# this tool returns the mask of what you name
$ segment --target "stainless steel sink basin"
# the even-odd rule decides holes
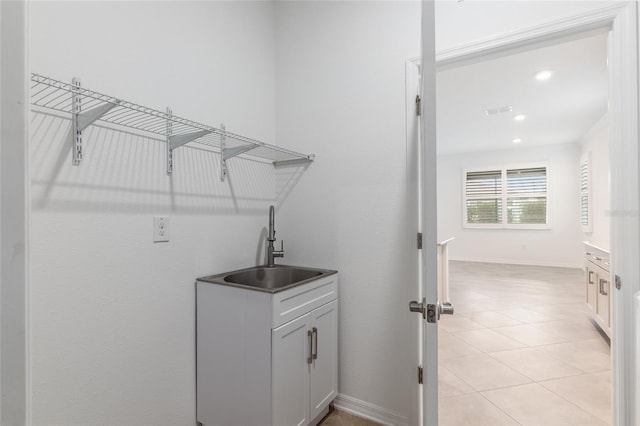
[[[334,274],[338,271],[282,265],[276,265],[272,267],[264,266],[258,266],[230,272],[200,278],[197,280],[218,284],[227,285],[274,293],[280,291],[321,278],[328,275]]]

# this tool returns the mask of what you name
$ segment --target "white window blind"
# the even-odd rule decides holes
[[[467,222],[478,224],[496,224],[502,222],[502,170],[469,172],[466,178],[466,200]]]
[[[469,171],[465,172],[464,192],[464,225],[471,227],[502,227],[525,228],[545,227],[548,223],[548,200],[547,195],[548,185],[546,165],[522,168],[506,168],[495,170]]]
[[[507,198],[508,224],[545,224],[547,221],[547,188],[546,167],[536,167],[538,168],[514,169],[506,171],[507,181]]]
[[[581,160],[580,165],[580,221],[583,232],[592,232],[591,209],[591,188],[590,179],[591,157],[590,152],[587,152]]]

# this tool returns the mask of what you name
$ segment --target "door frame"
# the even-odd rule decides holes
[[[609,28],[611,36],[610,67],[610,151],[611,181],[610,240],[612,277],[621,277],[622,287],[613,293],[612,368],[613,392],[613,424],[638,424],[640,417],[637,411],[636,401],[640,400],[640,385],[636,382],[640,376],[640,369],[636,363],[640,346],[640,341],[636,342],[636,336],[640,336],[640,328],[635,322],[634,301],[640,293],[640,247],[637,242],[640,228],[640,220],[638,127],[638,7],[636,2],[620,2],[596,10],[505,34],[435,53],[436,66],[437,70],[523,49],[533,44],[585,33],[591,30]],[[435,199],[435,182],[428,181],[435,176],[428,175],[425,180],[423,199]],[[436,206],[432,203],[428,208],[432,212],[422,212],[431,218],[436,216]],[[420,60],[414,58],[407,62],[416,66]],[[423,51],[422,56],[429,55],[429,51]],[[425,105],[432,103],[425,97]],[[427,239],[427,248],[432,242]],[[428,145],[425,150],[432,151]],[[411,351],[417,353],[412,345]]]

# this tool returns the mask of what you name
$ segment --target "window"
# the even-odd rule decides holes
[[[537,165],[532,167],[514,168],[507,168],[477,171],[464,171],[464,216],[463,221],[465,227],[490,228],[548,228],[547,167]]]

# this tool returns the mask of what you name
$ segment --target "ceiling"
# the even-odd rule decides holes
[[[553,144],[576,143],[607,111],[608,86],[607,61],[607,33],[603,32],[578,39],[439,70],[437,74],[437,121],[438,155],[442,155]],[[534,77],[535,72],[546,69],[553,70],[553,75],[547,81],[537,81]],[[484,110],[512,105],[514,111],[487,116]],[[515,114],[526,114],[526,119],[520,122],[513,120]],[[517,145],[511,141],[517,137],[523,141]]]

